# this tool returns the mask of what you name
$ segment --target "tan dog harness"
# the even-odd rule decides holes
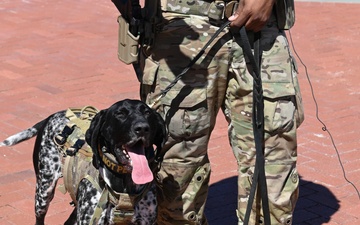
[[[69,193],[75,205],[76,203],[76,195],[79,183],[82,179],[86,178],[101,192],[98,180],[99,173],[98,170],[93,167],[92,162],[92,157],[93,155],[92,150],[85,140],[85,134],[90,125],[92,118],[99,112],[95,107],[87,106],[81,109],[77,108],[69,108],[66,112],[65,116],[69,119],[69,123],[64,128],[62,132],[55,136],[55,141],[62,149],[61,153],[63,156],[63,166],[62,171],[64,184],[58,187],[61,192],[65,194],[67,192]]]
[[[131,195],[124,193],[117,193],[106,185],[100,185],[99,180],[99,171],[93,167],[92,162],[93,153],[91,147],[85,142],[85,132],[89,129],[92,119],[100,111],[90,105],[83,108],[69,108],[66,112],[66,117],[69,121],[60,133],[57,134],[54,138],[55,143],[61,147],[61,153],[63,156],[63,166],[62,170],[63,178],[63,184],[59,185],[58,188],[63,194],[69,193],[74,205],[77,205],[76,197],[79,183],[84,179],[87,179],[98,190],[101,195],[93,215],[89,224],[96,224],[102,213],[106,208],[109,202],[115,206],[114,211],[114,224],[126,224],[130,222],[134,215],[134,206],[147,192],[151,187],[150,183],[145,185],[143,189],[139,194]],[[101,149],[96,149],[101,152],[103,163],[112,163],[116,169],[112,170],[121,173],[130,173],[131,169],[117,163],[113,156],[102,153]]]

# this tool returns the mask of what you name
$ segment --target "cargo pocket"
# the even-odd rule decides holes
[[[197,65],[194,65],[181,79],[176,82],[176,84],[169,89],[165,96],[160,99],[166,123],[168,126],[169,133],[174,139],[178,140],[198,137],[209,133],[210,121],[209,109],[207,103],[208,74],[210,73],[212,68],[208,68]],[[179,74],[182,69],[186,67],[186,61],[184,65],[176,65],[177,67],[171,64],[172,68],[165,64],[160,66],[157,78],[157,82],[160,90],[166,90],[169,86],[176,78],[175,74]]]
[[[290,99],[282,99],[274,101],[264,100],[264,110],[265,130],[267,131],[272,135],[275,133],[283,133],[291,130],[294,125],[294,121],[295,107],[294,98]]]
[[[165,120],[168,125],[169,134],[175,139],[184,139],[193,138],[197,136],[201,136],[209,133],[210,121],[210,117],[206,103],[206,90],[197,88],[194,89],[190,87],[184,86],[184,88],[180,90],[172,90],[167,93],[161,100],[163,107],[163,112],[165,116]]]
[[[280,133],[288,131],[294,126],[298,126],[303,120],[303,111],[301,102],[301,97],[297,79],[297,75],[294,61],[290,54],[286,38],[280,34],[276,39],[276,40],[271,50],[263,52],[262,78],[264,95],[264,105],[265,130],[271,134],[275,132]]]

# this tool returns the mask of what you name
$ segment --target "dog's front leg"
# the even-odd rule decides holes
[[[97,221],[100,218],[93,218],[93,216],[98,216],[94,214],[99,201],[100,197],[101,194],[93,184],[87,179],[83,179],[80,183],[78,188],[77,197],[77,224],[80,225],[89,225],[91,220]],[[99,222],[95,224],[103,224]]]
[[[113,222],[114,215],[113,210],[114,208],[112,204],[108,203],[107,204],[106,209],[103,211],[102,212],[99,219],[97,224],[100,225],[111,225],[115,224]]]

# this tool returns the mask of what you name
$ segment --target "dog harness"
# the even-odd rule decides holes
[[[98,111],[97,109],[91,106],[87,106],[83,108],[69,108],[66,112],[65,116],[69,119],[69,121],[60,133],[57,134],[54,138],[55,143],[61,147],[61,153],[63,156],[63,166],[62,170],[63,178],[63,185],[60,185],[58,188],[64,195],[67,191],[70,195],[74,204],[76,205],[76,195],[79,183],[82,179],[86,178],[101,192],[98,180],[99,174],[98,170],[94,169],[92,163],[92,158],[93,154],[92,150],[85,140],[85,134],[90,125],[91,121]]]
[[[92,161],[93,159],[93,152],[91,148],[85,141],[85,132],[89,129],[91,121],[99,111],[95,107],[89,106],[82,108],[69,108],[64,116],[70,120],[61,131],[54,138],[55,143],[62,148],[60,153],[63,155],[63,166],[62,170],[63,178],[63,184],[58,185],[58,189],[64,194],[68,192],[72,200],[71,205],[77,205],[76,197],[79,183],[86,178],[101,194],[100,198],[90,222],[95,225],[110,202],[114,207],[114,218],[113,220],[115,224],[122,224],[130,222],[134,214],[134,205],[139,202],[144,195],[151,188],[151,184],[146,184],[138,194],[118,193],[108,187],[99,175],[99,171],[93,167]],[[101,155],[103,163],[114,172],[122,174],[127,173],[131,173],[131,169],[119,164],[113,156],[107,153],[103,153],[100,145],[97,150]]]
[[[135,205],[139,202],[150,189],[152,184],[148,183],[143,185],[143,189],[137,194],[132,194],[130,195],[126,193],[120,193],[113,190],[107,185],[102,189],[101,196],[89,224],[89,225],[98,224],[100,218],[104,210],[106,210],[108,206],[108,203],[110,203],[114,206],[113,211],[113,224],[131,224],[134,214],[134,209]]]

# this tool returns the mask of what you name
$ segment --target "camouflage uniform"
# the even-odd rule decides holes
[[[222,109],[229,123],[229,139],[238,164],[238,213],[239,225],[244,217],[251,184],[251,178],[254,168],[255,149],[253,140],[252,119],[252,77],[241,47],[233,39],[227,27],[215,40],[198,61],[166,95],[154,106],[166,121],[170,135],[164,147],[163,161],[159,170],[156,174],[159,206],[158,224],[207,224],[204,211],[208,190],[210,167],[207,151],[210,135],[215,125],[217,113]],[[272,224],[291,224],[292,215],[298,195],[298,174],[296,170],[297,149],[296,138],[296,129],[303,120],[303,112],[294,61],[290,55],[287,41],[283,31],[277,28],[274,14],[268,24],[262,31],[263,62],[262,67],[262,75],[265,103],[265,143],[266,171],[271,215]],[[151,105],[162,90],[167,87],[214,34],[219,27],[210,24],[207,15],[193,15],[186,7],[180,8],[174,4],[172,12],[177,10],[183,13],[163,12],[164,26],[156,38],[154,46],[149,49],[141,49],[141,63],[144,74],[142,79],[141,98]],[[260,205],[254,205],[249,224],[257,224],[256,215],[261,215]]]

